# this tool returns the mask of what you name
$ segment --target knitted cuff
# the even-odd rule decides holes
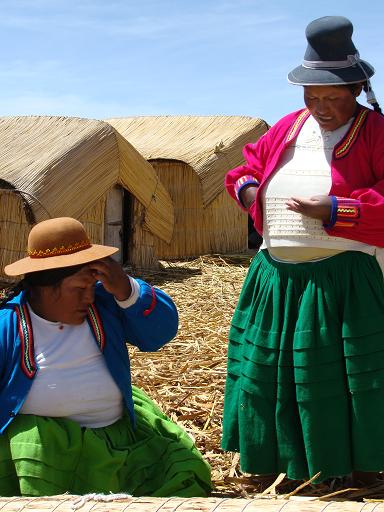
[[[331,196],[332,200],[332,206],[330,223],[323,226],[328,228],[335,227],[348,228],[353,227],[357,224],[360,217],[360,208],[361,204],[359,200],[354,199]]]
[[[246,186],[248,185],[259,186],[259,183],[257,179],[250,175],[246,175],[241,177],[235,182],[234,187],[234,191],[237,199],[240,204],[244,207],[244,205],[241,200],[240,195],[241,190]]]
[[[324,228],[331,228],[335,225],[337,216],[338,204],[338,202],[336,196],[331,195],[333,196],[330,196],[331,200],[331,212],[330,219],[328,223],[323,223]]]

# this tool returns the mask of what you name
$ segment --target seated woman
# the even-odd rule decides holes
[[[206,496],[210,490],[210,470],[186,432],[169,420],[141,390],[131,385],[130,366],[126,342],[136,346],[142,351],[155,351],[173,338],[177,333],[178,319],[176,307],[166,294],[142,281],[127,276],[120,265],[110,257],[119,249],[91,244],[81,223],[71,218],[57,218],[41,222],[33,227],[29,236],[27,257],[5,267],[6,275],[15,276],[24,274],[24,278],[0,304],[0,495],[7,496],[17,495],[38,496],[64,493],[83,494],[91,492],[124,492],[135,495],[168,496]]]

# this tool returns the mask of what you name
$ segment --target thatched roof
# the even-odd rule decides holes
[[[223,189],[223,180],[226,172],[230,169],[239,165],[243,162],[242,149],[246,143],[256,141],[269,127],[262,119],[242,116],[146,116],[142,117],[117,118],[107,120],[113,127],[135,146],[147,160],[156,159],[169,159],[182,161],[190,165],[199,176],[202,188],[203,201],[206,207]]]
[[[58,216],[68,216],[79,217],[115,184],[120,184],[130,191],[146,208],[144,222],[151,231],[165,241],[169,241],[172,236],[174,218],[173,205],[168,193],[160,183],[152,167],[127,140],[122,137],[106,122],[76,118],[27,116],[0,118],[0,180],[1,188],[8,187],[4,180],[14,187],[24,192],[24,196],[32,206],[37,220]]]

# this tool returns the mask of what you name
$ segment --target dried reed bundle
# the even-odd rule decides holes
[[[148,160],[159,159],[178,160],[189,164],[197,174],[201,182],[202,198],[205,207],[223,190],[223,180],[226,172],[231,168],[238,166],[243,162],[242,149],[247,142],[255,142],[268,128],[267,123],[261,119],[241,116],[154,116],[152,117],[136,117],[107,120],[111,125],[137,148],[140,153]]]

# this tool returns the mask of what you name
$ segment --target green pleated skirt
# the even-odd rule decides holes
[[[253,259],[242,290],[229,333],[228,365],[225,395],[222,446],[224,450],[240,452],[240,463],[243,471],[255,474],[286,473],[288,478],[302,480],[321,472],[317,481],[348,474],[352,471],[384,471],[384,446],[382,421],[384,417],[384,285],[382,272],[375,258],[360,252],[345,252],[315,263],[286,264],[272,260],[267,251],[261,251]]]
[[[138,496],[179,496],[183,497],[206,496],[211,491],[210,469],[186,432],[165,416],[143,391],[133,386],[133,394],[137,424],[134,430],[127,415],[111,426],[96,429],[80,427],[76,422],[67,419],[42,417],[31,415],[18,415],[0,438],[0,496],[44,496],[60,494],[67,492],[74,494],[122,492]]]

